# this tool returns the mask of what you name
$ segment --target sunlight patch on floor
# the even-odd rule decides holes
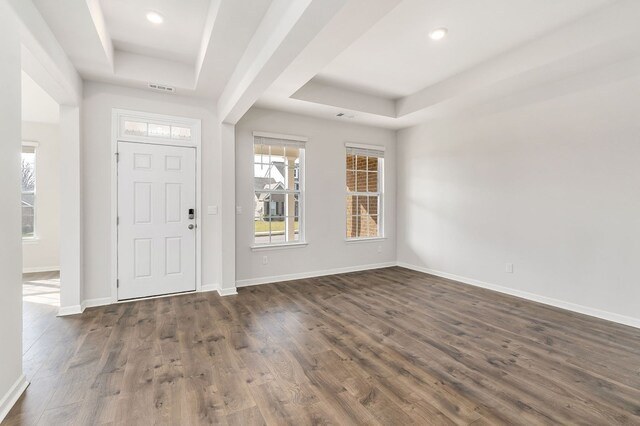
[[[30,281],[25,281],[23,284],[23,301],[26,302],[49,305],[58,307],[60,304],[60,282],[59,278],[54,278],[50,279],[42,279]]]

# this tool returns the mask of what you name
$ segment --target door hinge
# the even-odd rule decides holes
[[[116,224],[118,227],[119,223],[119,216],[117,216],[116,220]]]
[[[117,279],[116,282],[117,288],[119,288],[119,279]]]
[[[119,162],[119,152],[117,152],[115,153],[116,161],[117,162]]]

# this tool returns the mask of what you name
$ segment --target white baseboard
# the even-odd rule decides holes
[[[91,307],[101,306],[108,305],[112,303],[112,299],[108,297],[104,298],[89,299],[82,301],[80,305],[75,305],[63,307],[59,307],[58,316],[64,316],[75,315],[83,313],[86,308]]]
[[[85,300],[82,304],[83,312],[85,308],[101,306],[108,305],[113,303],[111,297],[106,297],[102,298],[98,298],[90,299]]]
[[[243,287],[278,282],[309,278],[330,275],[376,269],[396,266],[397,262],[385,262],[387,263],[372,264],[324,270],[309,272],[257,278],[236,281],[236,287]]]
[[[49,272],[55,272],[60,271],[60,267],[58,266],[46,266],[44,267],[23,267],[23,273],[30,273]]]
[[[200,291],[203,292],[217,291],[219,289],[219,285],[217,284],[203,284]]]
[[[235,283],[237,288],[270,283],[288,281],[344,273],[368,270],[397,266],[453,280],[462,283],[503,293],[552,306],[637,328],[640,328],[640,318],[635,318],[548,297],[489,283],[474,279],[401,262],[387,262],[385,263],[373,264],[300,273],[239,280]],[[113,303],[111,298],[87,299],[80,305],[61,307],[57,316],[73,315],[82,313],[86,307],[102,306]],[[218,284],[206,284],[201,287],[201,292],[216,291],[222,296],[237,295],[236,288],[221,289]]]
[[[58,316],[64,316],[80,314],[83,312],[85,307],[83,305],[74,305],[62,307],[62,306],[59,308],[57,317]]]
[[[24,375],[21,375],[18,379],[12,386],[9,390],[0,400],[0,423],[4,420],[6,416],[25,390],[28,387],[29,383]]]
[[[237,295],[237,289],[235,288],[227,288],[223,289],[221,288],[217,288],[218,293],[220,296],[224,296]]]
[[[413,265],[402,262],[397,262],[398,266],[448,279],[514,296],[533,301],[559,308],[602,319],[638,328],[640,328],[640,318],[634,318],[598,309],[577,304],[556,299],[506,287],[492,284],[470,278],[459,276],[452,274]]]
[[[176,294],[170,294],[168,295],[162,295],[149,297],[147,298],[113,302],[111,297],[88,299],[82,302],[81,305],[77,305],[59,308],[58,316],[63,316],[79,314],[83,312],[86,308],[109,305],[116,303],[125,303],[140,300],[151,299],[174,296]],[[218,290],[218,284],[209,284],[207,285],[203,285],[200,291],[203,292]]]

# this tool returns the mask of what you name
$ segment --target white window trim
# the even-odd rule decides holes
[[[37,183],[38,177],[37,179],[38,174],[37,169],[38,155],[37,151],[39,146],[39,142],[35,141],[22,141],[22,147],[30,147],[34,148],[35,161],[36,177],[36,186],[34,192],[34,198],[36,201],[34,204],[34,231],[33,235],[29,236],[22,236],[23,243],[32,244],[38,243],[41,240],[37,232],[38,228],[37,223],[37,189],[38,185]],[[21,193],[22,196],[22,190]]]
[[[285,140],[299,142],[309,142],[307,137],[292,135],[266,132],[256,131],[253,132],[254,139],[257,137],[273,139],[280,140]]]
[[[112,117],[114,128],[112,130],[113,138],[126,141],[167,145],[176,146],[190,146],[199,147],[200,143],[200,134],[201,130],[199,120],[189,118],[152,113],[119,109],[114,108],[112,111]],[[130,135],[125,132],[125,121],[137,122],[154,125],[169,126],[170,132],[168,137],[162,136],[140,135]],[[171,138],[171,127],[183,127],[191,129],[191,139]]]
[[[352,238],[345,238],[345,242],[349,244],[358,243],[362,243],[379,241],[383,241],[389,239],[386,237],[356,237]]]
[[[346,243],[359,243],[364,242],[386,240],[384,223],[385,219],[384,198],[384,192],[385,178],[384,174],[385,154],[385,146],[363,144],[351,142],[345,142],[345,158],[348,149],[353,148],[381,152],[382,166],[378,165],[378,192],[350,192],[345,190],[345,198],[350,195],[353,196],[378,196],[378,235],[374,237],[350,237],[346,236],[346,225],[348,217],[345,205],[345,213],[344,220],[345,230],[343,234]],[[343,174],[345,181],[347,175],[346,160]]]
[[[386,149],[386,147],[385,146],[373,145],[365,144],[350,142],[346,142],[345,144],[345,148],[352,148],[368,150],[376,151],[384,153]]]
[[[299,190],[281,190],[267,191],[271,193],[282,193],[284,194],[295,193],[299,194],[298,204],[299,208],[299,228],[298,232],[299,240],[295,241],[280,243],[273,243],[255,244],[255,215],[252,216],[253,234],[253,243],[250,247],[252,251],[271,250],[294,248],[305,248],[308,244],[305,233],[306,224],[305,213],[305,162],[307,137],[259,131],[253,131],[254,142],[252,148],[252,166],[255,166],[255,139],[260,138],[275,139],[274,145],[278,145],[277,140],[286,141],[299,142],[303,151],[300,156],[299,163]],[[252,197],[256,192],[252,182]]]
[[[287,249],[304,248],[308,246],[308,242],[291,242],[287,243],[283,243],[263,244],[255,244],[251,246],[251,250],[254,251],[277,250]]]

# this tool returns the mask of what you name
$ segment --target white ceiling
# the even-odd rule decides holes
[[[42,0],[32,0],[72,63],[83,79],[147,89],[150,82],[175,87],[175,93],[218,99],[260,23],[275,0]],[[165,20],[160,24],[153,24],[145,18],[148,12],[160,13]],[[279,4],[294,4],[301,0],[278,0]]]
[[[538,37],[553,29],[613,0],[405,0],[344,51],[318,74],[318,80],[388,98],[398,98],[407,96],[530,40]],[[433,41],[428,36],[430,30],[445,26],[449,31],[448,36],[440,41]]]
[[[637,22],[640,11],[639,0],[396,0],[393,7],[375,20],[366,20],[376,8],[367,4],[354,8],[345,16],[336,15],[329,31],[321,31],[300,55],[307,66],[296,60],[258,100],[257,106],[336,120],[396,129],[406,128],[426,121],[454,115],[487,113],[521,102],[532,102],[560,89],[577,91],[589,84],[599,84],[636,73],[636,62],[640,62],[640,27]],[[427,34],[439,26],[449,28],[449,35],[439,42],[432,41]]]
[[[110,35],[115,49],[147,56],[152,56],[190,64],[195,64],[202,40],[205,23],[211,0],[185,0],[181,1],[169,0],[99,0],[106,24],[107,30]],[[163,16],[164,22],[159,25],[153,24],[146,19],[146,14],[151,11],[157,12]]]
[[[142,88],[153,82],[176,87],[176,93],[207,98],[217,105],[220,119],[233,125],[253,105],[326,118],[395,129],[404,128],[428,120],[474,110],[495,111],[517,98],[531,102],[566,79],[573,79],[563,87],[579,90],[582,85],[635,73],[635,60],[640,61],[640,0],[61,0],[32,0],[82,78]],[[447,38],[435,43],[427,35],[440,26],[450,29]],[[144,16],[151,10],[164,15],[165,23],[152,26]],[[346,113],[342,118],[335,117],[338,112]]]
[[[22,71],[22,120],[25,121],[46,123],[55,124],[59,122],[59,106],[51,96],[47,93],[26,73]]]

